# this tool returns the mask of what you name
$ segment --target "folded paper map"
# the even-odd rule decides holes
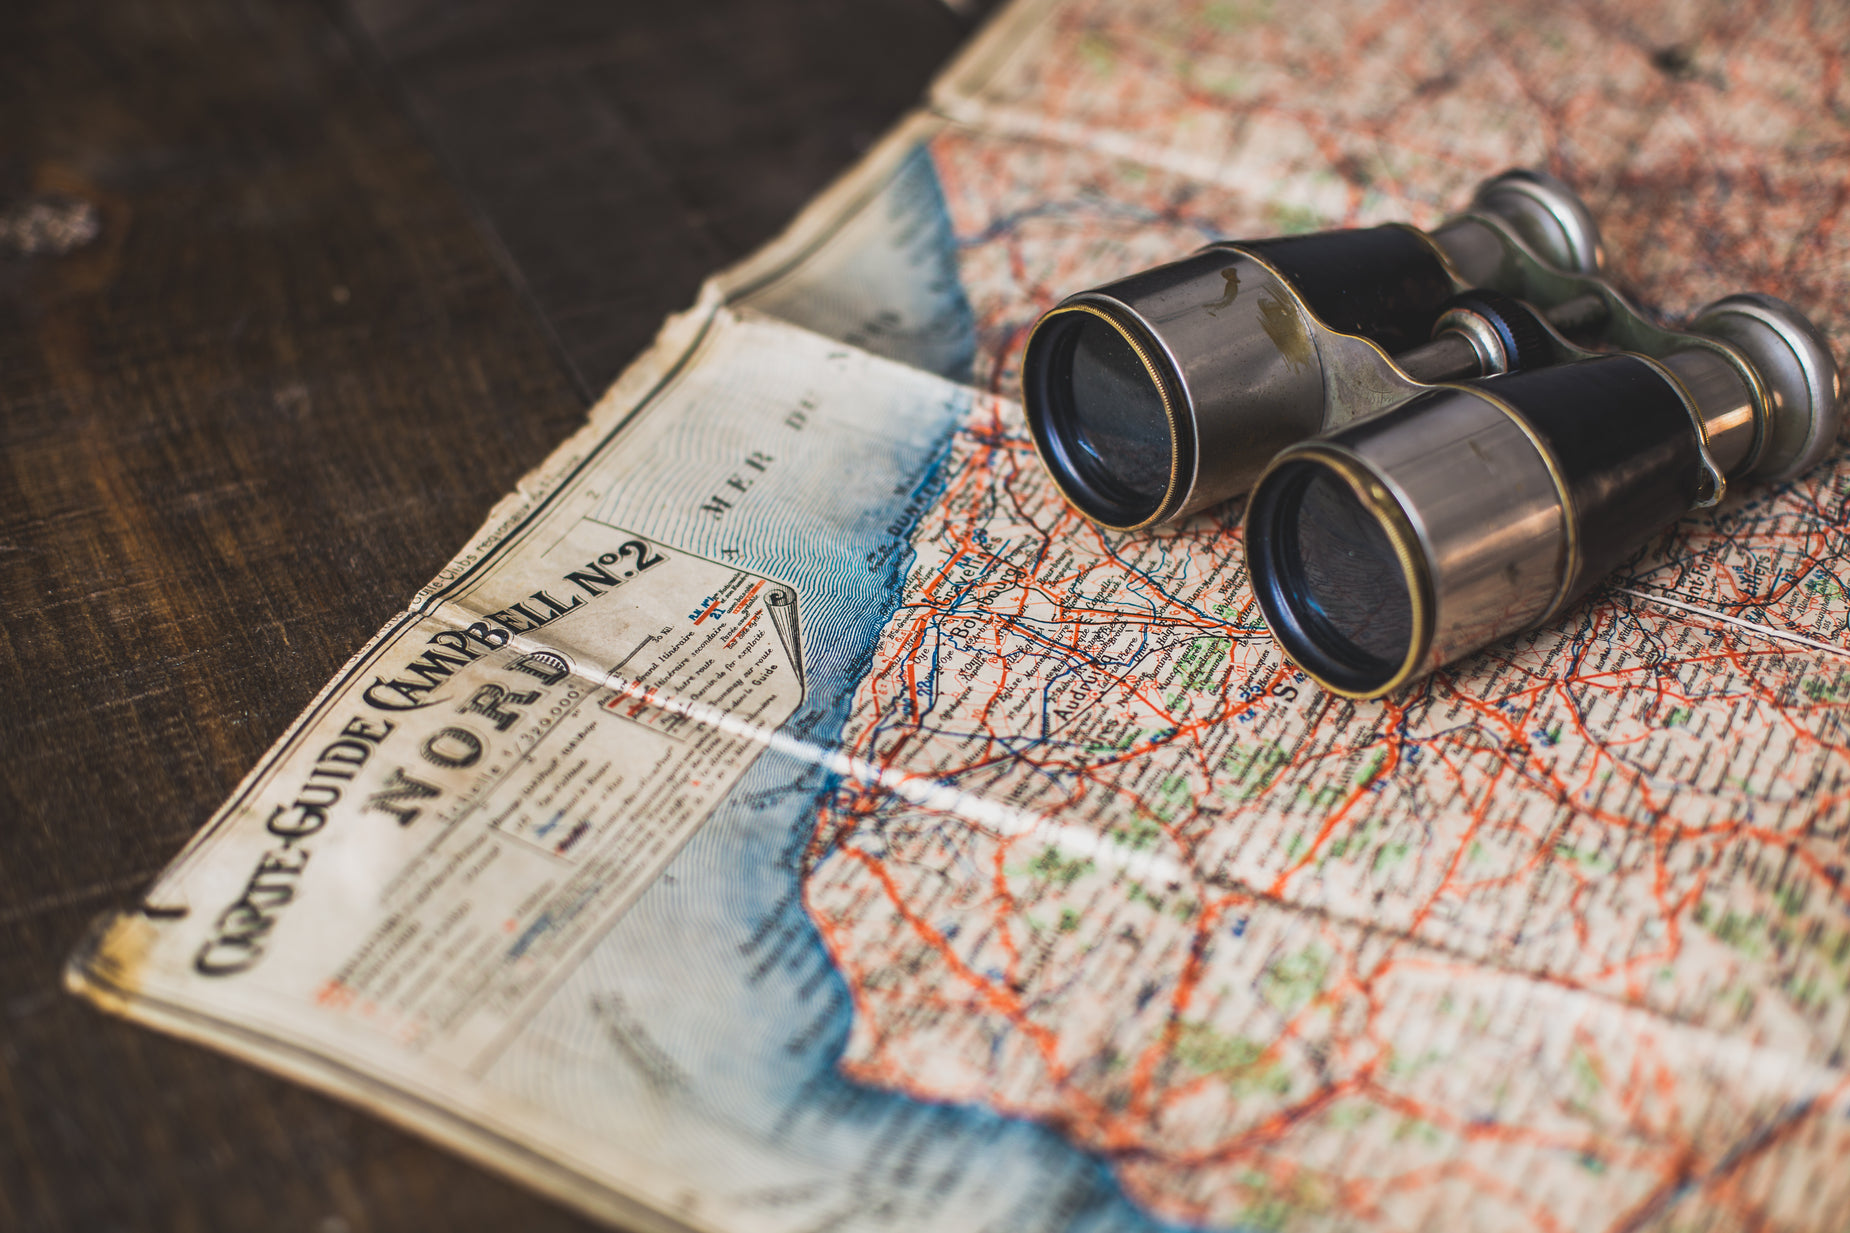
[[[1328,696],[1279,656],[1246,583],[1236,506],[1152,534],[1106,534],[1065,505],[1032,456],[1017,397],[1018,353],[1033,318],[1061,296],[1222,239],[1446,215],[1488,174],[1535,165],[1569,180],[1600,216],[1616,277],[1669,321],[1736,290],[1780,294],[1850,345],[1850,8],[1813,6],[1095,0],[1025,1],[1001,13],[906,121],[763,253],[715,279],[429,586],[339,673],[135,909],[105,920],[69,968],[72,987],[107,1008],[330,1091],[618,1226],[702,1230],[1839,1230],[1850,1220],[1850,727],[1850,452],[1785,485],[1738,484],[1719,507],[1684,519],[1559,622],[1499,644],[1379,703]]]

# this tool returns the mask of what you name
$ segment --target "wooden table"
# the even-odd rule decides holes
[[[412,0],[72,0],[10,12],[0,37],[0,727],[5,737],[0,873],[0,1229],[531,1230],[583,1227],[570,1214],[350,1109],[226,1059],[105,1017],[60,991],[59,968],[92,919],[133,901],[333,671],[459,547],[497,498],[579,422],[586,405],[710,272],[756,248],[909,106],[974,23],[934,0],[719,0],[698,4]]]

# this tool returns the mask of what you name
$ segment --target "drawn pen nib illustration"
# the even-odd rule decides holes
[[[785,587],[774,587],[767,590],[763,601],[794,668],[799,682],[806,687],[796,595],[793,589]]]

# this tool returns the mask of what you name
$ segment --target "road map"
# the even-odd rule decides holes
[[[622,1228],[723,1230],[1838,1230],[1850,1226],[1850,594],[1850,449],[1785,485],[1736,484],[1722,504],[1679,521],[1570,612],[1374,703],[1328,696],[1279,655],[1246,581],[1237,503],[1150,534],[1105,533],[1069,508],[1034,460],[1017,398],[1018,355],[1033,319],[1061,296],[1223,239],[1447,215],[1490,173],[1538,165],[1571,182],[1600,217],[1615,278],[1669,322],[1735,290],[1791,299],[1850,355],[1850,8],[1830,6],[1412,4],[1025,0],[1000,12],[909,118],[760,255],[716,277],[458,556],[324,691],[136,908],[107,919],[71,965],[72,986],[105,1007],[327,1089]]]

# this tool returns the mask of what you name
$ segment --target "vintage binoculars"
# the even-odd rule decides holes
[[[1600,236],[1590,212],[1564,184],[1537,172],[1511,171],[1481,184],[1469,209],[1429,233],[1402,225],[1211,245],[1189,257],[1065,299],[1036,323],[1023,358],[1024,403],[1036,450],[1063,493],[1086,516],[1112,529],[1140,530],[1247,492],[1245,539],[1251,581],[1273,634],[1294,661],[1329,690],[1352,697],[1377,697],[1509,634],[1553,618],[1677,516],[1720,499],[1731,477],[1787,479],[1814,465],[1834,442],[1842,393],[1837,365],[1818,331],[1797,310],[1767,295],[1732,295],[1701,310],[1685,331],[1653,324],[1606,281]]]

